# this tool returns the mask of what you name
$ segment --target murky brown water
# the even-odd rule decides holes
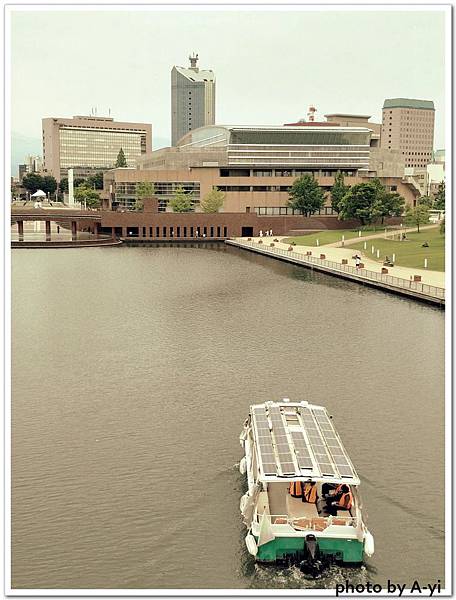
[[[444,575],[444,313],[431,307],[232,248],[120,248],[13,251],[12,586],[18,588],[225,588],[331,587],[347,578],[356,583],[392,581],[433,583]],[[362,479],[361,489],[376,545],[376,553],[362,569],[331,568],[320,581],[308,580],[296,570],[256,567],[244,548],[244,530],[239,517],[239,500],[244,488],[237,464],[241,456],[238,437],[250,403],[285,397],[327,405]]]

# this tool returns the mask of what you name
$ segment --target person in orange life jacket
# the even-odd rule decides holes
[[[330,514],[336,515],[338,510],[348,510],[352,507],[353,503],[353,497],[350,489],[347,484],[341,484],[335,490],[334,494],[326,498],[327,506]]]
[[[317,490],[316,486],[314,482],[310,482],[292,481],[289,486],[289,492],[292,497],[297,498],[302,498],[302,502],[316,503],[317,495]]]
[[[303,486],[301,481],[291,481],[289,487],[289,492],[291,496],[295,498],[302,497],[303,490]]]
[[[305,482],[303,487],[302,500],[304,502],[315,504],[317,500],[317,488],[315,483],[313,482]]]

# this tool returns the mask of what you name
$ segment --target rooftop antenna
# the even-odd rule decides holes
[[[317,111],[317,110],[312,104],[311,106],[309,106],[308,112],[307,114],[309,123],[310,122],[314,122],[315,120],[315,114]]]
[[[199,56],[198,58],[198,54],[193,53],[193,54],[189,56],[190,64],[190,68],[195,70],[198,71],[197,63]]]

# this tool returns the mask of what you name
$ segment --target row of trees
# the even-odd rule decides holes
[[[362,225],[368,225],[380,221],[383,225],[385,217],[403,216],[405,207],[405,200],[399,193],[387,190],[376,177],[371,181],[350,186],[345,184],[343,173],[337,172],[331,191],[331,204],[341,220],[356,219],[360,221]],[[325,203],[325,193],[314,178],[310,175],[303,175],[294,182],[289,193],[290,197],[288,205],[307,217],[321,210]],[[441,210],[445,209],[445,186],[444,182],[440,184],[438,192],[434,200],[426,196],[420,197],[415,208],[407,207],[405,213],[409,220],[414,220],[418,225],[429,218],[429,209],[433,208]]]
[[[334,184],[331,190],[331,199],[332,207],[339,215],[339,219],[358,219],[364,226],[380,219],[383,224],[385,217],[400,216],[404,211],[405,199],[396,192],[388,191],[378,179],[352,186],[345,185],[343,173],[337,172]],[[289,206],[306,216],[310,216],[322,209],[325,203],[325,195],[318,183],[311,175],[304,175],[295,181],[289,193],[290,195]]]
[[[57,183],[56,179],[52,176],[46,175],[47,176],[42,176],[37,173],[29,173],[24,176],[22,180],[22,186],[32,194],[40,189],[47,194],[53,194],[57,189]]]
[[[103,173],[97,173],[85,179],[83,178],[74,178],[74,197],[76,201],[91,207],[99,206],[100,200],[98,190],[103,188]],[[36,173],[31,173],[24,176],[22,182],[22,186],[28,191],[33,194],[40,189],[51,197],[58,189],[61,194],[68,193],[68,178],[63,178],[58,185],[56,179],[52,176],[42,176]]]
[[[175,190],[174,196],[170,199],[169,204],[173,211],[179,213],[191,212],[193,210],[194,200],[192,192],[186,192],[182,186],[178,186]],[[225,194],[216,188],[213,188],[200,202],[200,207],[204,213],[217,213],[223,205]],[[154,196],[155,190],[154,184],[150,182],[142,182],[137,184],[136,188],[138,199],[135,206],[136,210],[140,210],[144,207],[142,200],[146,197]]]

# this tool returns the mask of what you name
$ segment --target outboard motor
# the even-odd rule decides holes
[[[318,546],[315,535],[311,534],[308,534],[305,539],[305,544],[304,548],[305,558],[300,562],[299,567],[302,572],[310,575],[315,578],[321,574],[325,566],[324,562],[322,559]]]

